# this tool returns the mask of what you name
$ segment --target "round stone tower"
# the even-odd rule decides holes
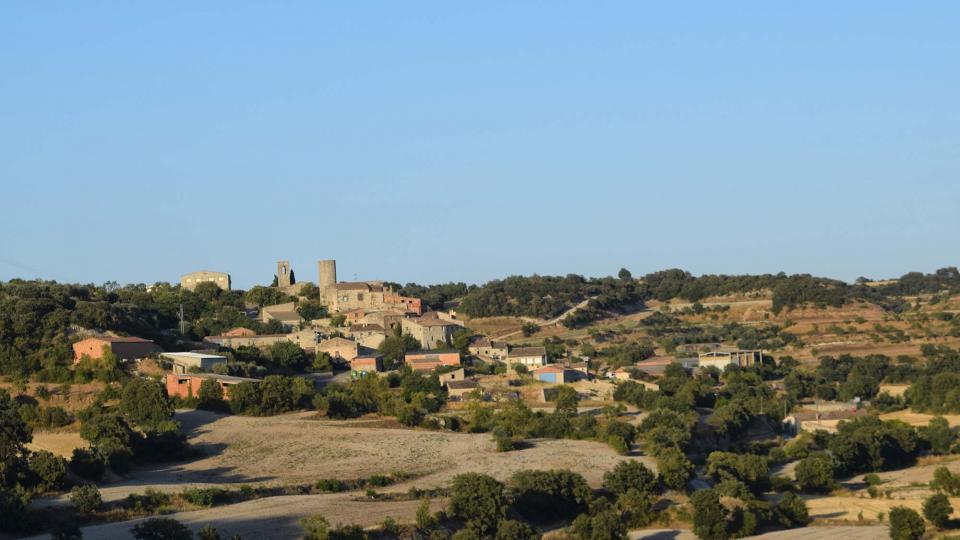
[[[334,292],[337,281],[336,272],[336,260],[320,260],[318,263],[319,276],[318,285],[321,299],[328,301]]]

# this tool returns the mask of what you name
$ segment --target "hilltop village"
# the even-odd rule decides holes
[[[18,280],[0,283],[0,424],[6,451],[0,495],[0,537],[115,538],[391,538],[520,539],[727,538],[763,535],[781,539],[829,536],[917,538],[953,529],[952,512],[960,492],[960,273],[954,267],[887,280],[859,279],[853,284],[805,275],[699,276],[672,269],[636,277],[624,268],[611,277],[514,276],[480,285],[339,281],[334,260],[320,260],[315,281],[298,280],[288,261],[277,262],[271,283],[236,291],[229,273],[203,270],[182,275],[177,283],[87,285]]]

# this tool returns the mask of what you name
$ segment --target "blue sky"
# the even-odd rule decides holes
[[[613,275],[623,265],[638,274],[674,266],[698,273],[805,272],[851,280],[858,276],[885,277],[957,264],[960,223],[960,32],[960,4],[953,2],[474,2],[233,2],[9,2],[0,10],[0,278],[33,277],[96,283],[174,281],[183,273],[200,268],[229,271],[240,288],[270,280],[277,259],[290,259],[300,280],[316,279],[316,259],[337,258],[340,278],[481,282],[515,273]]]

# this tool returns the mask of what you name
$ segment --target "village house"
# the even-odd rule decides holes
[[[555,365],[547,365],[533,371],[534,378],[542,382],[557,384],[564,384],[587,378],[584,373],[575,369],[571,369],[563,366],[554,364]]]
[[[523,347],[511,350],[507,356],[507,360],[510,365],[519,364],[529,367],[538,367],[546,365],[548,361],[547,355],[545,347]]]
[[[317,352],[327,353],[330,357],[336,360],[351,361],[359,356],[359,346],[357,342],[351,339],[340,337],[334,337],[321,341],[317,346]]]
[[[468,351],[475,356],[496,361],[505,361],[509,352],[509,345],[504,341],[494,341],[485,336],[474,336],[469,344]]]
[[[610,377],[616,380],[623,381],[627,381],[632,379],[632,374],[630,370],[624,367],[620,367],[610,372]]]
[[[189,372],[192,368],[204,371],[211,371],[215,365],[227,363],[227,357],[219,355],[209,354],[198,352],[174,352],[172,353],[161,353],[161,357],[171,361],[173,368],[173,372],[181,374]]]
[[[137,360],[157,353],[161,350],[153,341],[136,337],[98,336],[84,339],[73,344],[74,363],[79,362],[84,356],[94,360],[101,359],[107,350],[121,360]]]
[[[763,360],[762,350],[739,350],[732,349],[728,350],[716,350],[698,354],[699,368],[715,367],[722,371],[728,366],[735,365],[742,368],[746,367],[750,367],[762,364]]]
[[[478,382],[474,380],[451,380],[444,384],[450,399],[454,401],[460,401],[473,392],[481,388]]]
[[[362,323],[350,326],[349,334],[359,343],[364,346],[377,349],[387,336],[382,325]]]
[[[355,373],[366,373],[379,372],[383,371],[383,355],[379,354],[373,355],[364,355],[353,358],[350,362],[351,371]]]
[[[790,435],[798,435],[801,431],[812,432],[819,430],[835,433],[840,422],[844,420],[866,415],[868,410],[853,407],[848,409],[825,411],[804,411],[796,412],[785,417],[783,421],[784,433]]]
[[[207,373],[197,373],[189,374],[167,373],[165,379],[165,385],[167,390],[167,394],[172,397],[176,396],[185,399],[197,396],[204,380],[210,379],[215,381],[221,386],[225,400],[229,399],[230,388],[242,382],[250,382],[255,384],[259,384],[261,380],[249,378]]]
[[[275,320],[279,322],[283,325],[285,330],[290,330],[298,327],[304,321],[296,310],[296,302],[288,302],[286,303],[278,304],[262,307],[260,313],[261,322],[266,323]]]
[[[419,341],[424,349],[431,349],[436,348],[438,344],[443,344],[448,345],[452,344],[452,340],[454,333],[462,328],[461,323],[433,317],[422,317],[420,318],[406,318],[401,320],[401,328],[403,333],[407,333]]]
[[[410,366],[414,371],[431,371],[437,367],[444,366],[461,366],[461,360],[459,352],[454,351],[448,352],[442,352],[420,351],[405,354],[404,362]]]
[[[441,386],[450,381],[459,380],[466,380],[465,370],[462,368],[453,371],[441,374],[438,377]]]

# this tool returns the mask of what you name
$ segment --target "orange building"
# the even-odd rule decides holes
[[[431,371],[437,367],[444,366],[461,366],[461,360],[459,352],[454,351],[450,352],[415,352],[406,354],[404,360],[414,371]]]
[[[223,391],[224,399],[229,399],[229,391],[231,387],[243,382],[248,382],[259,383],[261,380],[248,378],[206,373],[180,374],[175,373],[167,373],[165,380],[165,385],[167,390],[167,394],[171,397],[177,396],[184,399],[197,396],[199,392],[202,382],[207,379],[212,379],[219,383]]]
[[[355,372],[378,372],[383,371],[382,355],[374,355],[370,356],[358,356],[350,361],[351,370]]]
[[[103,357],[105,350],[109,350],[121,360],[133,360],[143,358],[155,353],[160,352],[160,348],[151,340],[135,337],[98,336],[84,339],[73,344],[74,358],[74,363],[79,362],[85,356],[95,360]]]

